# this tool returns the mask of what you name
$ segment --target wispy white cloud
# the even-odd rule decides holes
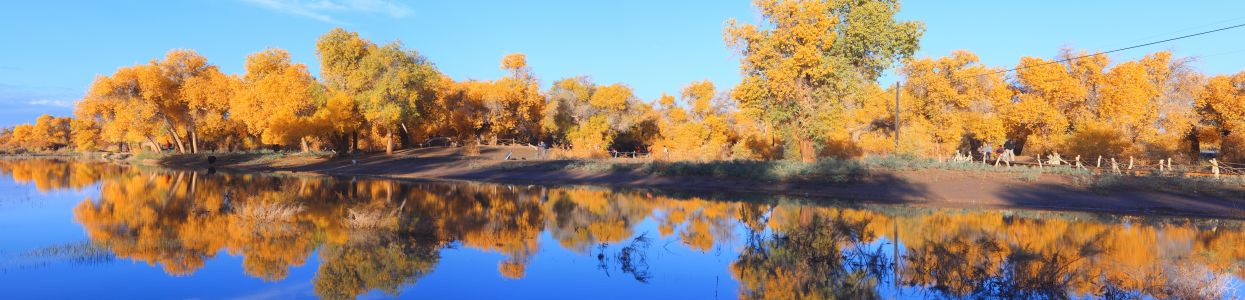
[[[325,22],[338,24],[345,23],[332,16],[339,13],[357,13],[382,14],[397,19],[411,15],[411,9],[405,5],[391,0],[242,0],[244,1],[274,11],[301,16]]]
[[[312,286],[310,282],[302,282],[298,283],[281,285],[265,290],[258,291],[254,293],[233,298],[233,300],[256,300],[275,299],[300,298],[309,296]]]
[[[27,102],[28,105],[43,106],[51,106],[67,108],[74,106],[74,100],[52,99],[37,99],[35,100],[31,100]]]
[[[83,91],[71,88],[51,86],[38,86],[23,84],[19,85],[0,83],[0,127],[7,127],[23,123],[33,123],[38,116],[45,114],[56,116],[72,116],[75,100],[68,99],[76,99],[82,95]]]
[[[12,106],[22,106],[34,108],[39,107],[47,107],[70,108],[74,106],[76,95],[81,95],[81,91],[62,87],[50,87],[24,86],[5,84],[0,84],[0,104]]]

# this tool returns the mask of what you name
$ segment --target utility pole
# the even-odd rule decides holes
[[[896,81],[894,89],[895,89],[895,98],[894,121],[894,153],[898,155],[899,149],[900,108],[899,106],[900,100],[900,85],[899,81]]]

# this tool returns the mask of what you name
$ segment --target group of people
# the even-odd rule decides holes
[[[644,145],[637,145],[634,152],[628,152],[618,151],[615,147],[611,147],[608,149],[609,153],[612,157],[618,157],[621,155],[631,155],[634,157],[638,157],[646,153]]]
[[[977,150],[982,156],[983,160],[996,160],[994,159],[1010,161],[1014,159],[1013,148],[1010,141],[993,148],[989,142],[984,142]]]
[[[638,157],[647,153],[645,145],[637,145],[634,152],[623,152],[619,151],[614,147],[610,147],[608,150],[611,157],[619,157],[620,155],[629,154]],[[548,159],[548,152],[551,147],[551,145],[541,140],[537,145],[538,152],[536,157],[539,159]],[[570,150],[569,145],[552,146],[556,148],[560,148],[563,150]]]

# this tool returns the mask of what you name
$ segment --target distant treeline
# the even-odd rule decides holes
[[[392,152],[434,138],[448,138],[461,145],[502,140],[563,146],[574,156],[602,156],[612,150],[648,152],[665,159],[803,159],[899,153],[940,158],[990,145],[1008,145],[1020,154],[1073,156],[1195,160],[1203,149],[1213,149],[1229,161],[1245,161],[1245,73],[1205,77],[1190,66],[1192,59],[1173,57],[1170,52],[1155,52],[1137,60],[1112,63],[1105,54],[1082,56],[1089,52],[1066,49],[1053,58],[1023,57],[1014,71],[979,64],[976,54],[961,50],[941,58],[912,58],[925,29],[921,22],[895,20],[899,2],[878,0],[837,2],[786,0],[755,1],[764,19],[760,25],[728,21],[724,33],[727,44],[740,54],[742,83],[725,90],[706,80],[689,83],[679,93],[648,100],[637,98],[625,83],[599,84],[584,76],[559,79],[544,91],[521,53],[506,55],[499,66],[509,74],[494,80],[453,80],[421,55],[397,42],[379,45],[340,28],[327,32],[315,43],[322,71],[316,78],[281,49],[267,49],[247,56],[244,74],[225,74],[193,50],[177,49],[150,63],[124,67],[107,76],[99,76],[76,106],[74,118],[41,117],[32,125],[19,125],[3,132],[0,143],[9,150],[44,151],[175,151],[179,153],[265,148],[332,150],[340,154],[363,150]],[[877,82],[882,71],[894,67],[902,78],[896,111],[895,86]]]

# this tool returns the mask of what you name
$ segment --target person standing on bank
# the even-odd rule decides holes
[[[993,149],[989,143],[983,143],[978,149],[981,154],[982,154],[983,160],[983,161],[987,161],[990,159]]]

